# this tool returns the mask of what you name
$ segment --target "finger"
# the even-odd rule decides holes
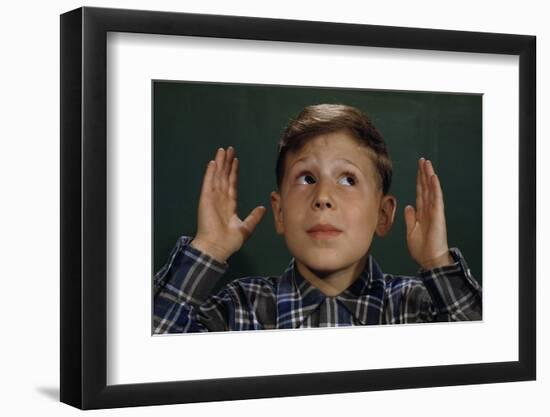
[[[434,186],[432,181],[432,177],[436,174],[435,173],[432,162],[428,159],[425,163],[425,170],[427,181],[428,186],[427,189],[427,196],[428,204],[433,205],[435,201],[435,193]]]
[[[436,173],[435,172],[432,161],[430,160],[426,160],[425,164],[426,174],[428,178],[429,178]]]
[[[416,216],[415,209],[411,205],[407,205],[404,210],[404,214],[406,226],[407,236],[411,234],[411,233],[414,229],[416,222]]]
[[[420,159],[417,173],[416,190],[416,214],[420,217],[422,216],[424,203],[423,205],[423,185],[421,169],[421,161]]]
[[[438,175],[434,174],[432,177],[433,186],[434,194],[434,203],[435,207],[439,207],[443,209],[444,207],[443,193]]]
[[[425,158],[421,158],[420,165],[421,178],[422,186],[422,200],[424,204],[424,209],[429,203],[429,183],[430,185],[429,179],[426,174],[426,160]]]
[[[202,187],[201,190],[201,194],[213,191],[213,190],[214,184],[213,186],[214,173],[216,169],[216,164],[214,160],[210,160],[207,165],[203,179]]]
[[[216,153],[215,159],[216,163],[216,170],[214,174],[214,178],[213,182],[215,190],[219,190],[221,187],[221,182],[220,180],[222,175],[223,169],[223,164],[225,157],[225,152],[223,148],[219,148]]]
[[[220,147],[217,152],[216,155],[216,161],[220,172],[223,172],[225,159],[226,153],[225,149]]]
[[[224,167],[225,177],[228,177],[230,173],[232,166],[232,161],[234,157],[235,151],[233,147],[229,146],[227,149],[226,154],[225,163]]]
[[[229,178],[229,188],[228,193],[231,199],[237,200],[237,188],[238,172],[239,160],[236,158],[234,158],[232,164],[231,170]]]
[[[227,192],[229,180],[229,176],[232,164],[234,153],[234,148],[230,146],[225,152],[224,165],[220,174],[220,190],[223,192]]]
[[[254,209],[251,212],[243,222],[247,233],[246,239],[253,232],[263,217],[266,212],[266,208],[262,206],[259,206]]]

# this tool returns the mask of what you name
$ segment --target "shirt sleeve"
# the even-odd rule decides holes
[[[428,270],[420,269],[418,275],[422,280],[431,299],[429,311],[430,321],[451,321],[482,320],[482,290],[480,285],[472,275],[470,270],[463,256],[458,248],[451,248],[450,252],[455,261],[453,264]]]
[[[154,275],[153,328],[153,334],[217,331],[227,330],[229,297],[222,292],[217,296],[210,296],[211,290],[226,271],[228,267],[227,263],[222,263],[188,244],[192,241],[191,237],[181,236],[170,254],[167,263]]]

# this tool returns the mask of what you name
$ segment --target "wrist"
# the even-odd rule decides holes
[[[190,246],[198,250],[215,259],[221,263],[225,263],[231,254],[229,253],[223,248],[211,242],[199,238],[195,238],[190,242]]]
[[[426,270],[447,266],[453,264],[455,261],[448,249],[445,253],[437,257],[426,260],[420,263],[421,267]]]

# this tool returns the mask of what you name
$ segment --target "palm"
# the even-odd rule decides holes
[[[217,151],[215,161],[210,161],[204,177],[198,211],[198,228],[196,240],[228,256],[240,249],[253,231],[265,213],[265,208],[260,206],[255,208],[244,221],[240,219],[237,213],[237,193],[238,161],[234,156],[234,148],[229,147],[227,151],[221,148]]]
[[[210,235],[216,234],[226,236],[225,243],[230,243],[228,239],[233,240],[235,245],[243,245],[246,235],[243,221],[239,217],[237,213],[237,206],[236,202],[225,198],[220,192],[207,192],[201,199],[199,206],[199,230],[205,234]]]
[[[416,186],[416,209],[410,206],[405,207],[405,217],[407,228],[407,243],[411,257],[422,266],[427,265],[448,253],[446,226],[444,212],[443,196],[440,183],[431,163],[421,158],[419,164]]]

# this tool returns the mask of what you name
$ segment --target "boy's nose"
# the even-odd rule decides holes
[[[332,199],[331,194],[330,184],[322,180],[319,180],[314,201],[314,208],[317,209],[334,208],[334,203]]]
[[[315,207],[318,208],[332,208],[332,203],[326,199],[318,199],[315,204]]]

